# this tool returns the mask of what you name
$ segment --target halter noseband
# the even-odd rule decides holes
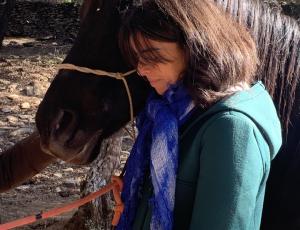
[[[132,97],[125,77],[130,75],[135,72],[136,72],[136,70],[132,70],[125,73],[113,72],[109,72],[101,70],[95,69],[91,69],[86,67],[82,67],[71,64],[64,63],[62,64],[58,64],[57,69],[60,70],[64,70],[62,69],[69,70],[74,70],[83,73],[93,74],[97,76],[106,77],[110,77],[114,78],[118,80],[122,80],[124,84],[128,96],[130,111],[130,116],[133,136],[128,132],[130,136],[132,136],[134,140],[136,136],[135,134],[133,108]]]

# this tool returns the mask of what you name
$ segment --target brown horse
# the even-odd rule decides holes
[[[299,175],[300,167],[300,132],[296,132],[300,127],[300,93],[298,83],[300,68],[300,49],[299,45],[300,37],[299,27],[295,21],[282,15],[276,10],[272,10],[258,0],[215,0],[239,22],[246,25],[251,31],[257,42],[261,63],[257,78],[262,79],[270,93],[273,97],[282,121],[286,138],[281,152],[273,162],[266,195],[262,226],[265,229],[300,229],[300,213],[296,212],[300,204],[300,199],[298,195],[300,191]],[[129,119],[129,105],[127,95],[122,81],[68,70],[61,70],[56,76],[38,110],[36,118],[37,126],[41,136],[41,145],[44,151],[63,159],[79,163],[87,163],[94,159],[102,139],[109,136],[124,125]],[[120,54],[117,43],[117,33],[120,23],[122,11],[127,7],[131,7],[132,2],[123,0],[88,0],[83,7],[81,28],[76,41],[72,49],[64,62],[95,69],[100,69],[111,72],[125,72],[129,70]],[[127,79],[133,100],[134,115],[142,108],[150,88],[146,83],[135,74],[131,74]],[[182,0],[155,0],[170,14],[179,13],[176,9],[183,4],[190,4],[194,1]]]

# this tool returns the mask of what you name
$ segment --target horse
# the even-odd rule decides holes
[[[279,154],[273,161],[267,187],[261,229],[300,229],[300,213],[298,209],[300,205],[300,199],[298,195],[300,191],[299,175],[300,167],[300,132],[296,132],[300,127],[300,91],[299,87],[300,57],[300,36],[299,25],[291,18],[282,15],[277,8],[272,10],[266,5],[257,0],[215,0],[216,4],[223,8],[231,17],[248,27],[257,44],[261,61],[257,75],[257,80],[262,80],[273,99],[283,126],[284,143]],[[63,159],[79,163],[89,163],[97,156],[99,147],[103,139],[108,137],[125,125],[130,119],[130,105],[124,82],[107,76],[100,76],[75,70],[62,68],[55,77],[39,107],[36,116],[36,123],[40,136],[40,140],[43,151]],[[108,72],[124,73],[131,69],[123,59],[118,48],[117,34],[122,18],[122,12],[133,5],[138,3],[128,0],[86,0],[81,11],[81,27],[74,45],[63,62],[92,69],[104,70]],[[151,89],[147,83],[134,72],[126,78],[133,104],[133,114],[137,115],[142,108]],[[176,8],[183,0],[154,0],[169,13],[177,13]]]

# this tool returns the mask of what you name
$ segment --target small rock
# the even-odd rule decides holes
[[[75,189],[73,189],[72,194],[75,195],[77,194],[80,195],[80,191],[81,192],[79,188]]]
[[[19,191],[24,191],[29,189],[31,187],[28,185],[22,185],[20,186],[19,186],[15,189]]]
[[[12,84],[7,87],[8,91],[9,93],[10,91],[10,93],[15,91],[18,85],[16,84]]]
[[[10,84],[10,81],[2,79],[0,79],[0,84],[5,84],[6,85]]]
[[[121,154],[129,155],[131,153],[129,151],[123,150],[122,149]]]
[[[8,122],[14,124],[18,122],[18,118],[14,116],[9,115],[9,116],[6,117]]]
[[[34,90],[33,86],[26,86],[25,89],[25,94],[28,96],[34,96]]]
[[[15,145],[15,143],[9,141],[7,142],[6,143],[5,147],[8,148],[9,148]]]
[[[41,181],[49,181],[49,177],[50,178],[48,175],[38,174],[36,176],[35,174],[35,179]]]
[[[35,184],[36,180],[35,182],[35,179],[31,178],[22,183],[22,185],[31,185]]]
[[[67,169],[63,169],[62,171],[67,172],[73,172],[75,170],[72,168],[65,168]]]
[[[45,91],[44,87],[43,86],[40,82],[36,81],[34,81],[33,84],[33,92],[35,96],[43,96]]]
[[[29,134],[33,132],[34,131],[33,128],[21,128],[19,129],[18,129],[14,131],[9,134],[10,137],[21,136],[19,135]]]
[[[72,188],[76,187],[78,185],[78,181],[77,181],[73,179],[68,179],[64,181],[63,184],[65,187]]]
[[[24,120],[25,119],[29,120],[33,117],[30,115],[25,114],[21,114],[19,115],[18,116],[18,117]]]
[[[70,196],[70,192],[68,191],[60,191],[59,194],[61,197],[69,197]]]
[[[53,36],[49,35],[50,36],[39,37],[35,40],[41,41],[45,41],[50,40],[54,38]]]
[[[13,125],[18,125],[18,127],[23,128],[25,127],[25,125],[24,121],[22,121],[18,120],[20,121],[16,124]],[[27,126],[26,125],[26,127],[27,127]]]
[[[53,174],[55,177],[62,178],[62,174],[60,173],[55,173]]]
[[[7,107],[3,108],[0,110],[4,113],[8,113],[12,111],[11,108]]]
[[[15,128],[10,126],[3,125],[1,128],[3,130],[15,130]],[[0,124],[5,124],[1,122]]]
[[[24,88],[24,93],[28,96],[43,96],[45,92],[49,85],[47,81],[47,84],[39,82],[40,81],[32,81],[31,83]],[[40,80],[41,75],[39,72],[38,74],[32,73],[32,78],[39,78]]]
[[[37,56],[36,57],[32,57],[30,60],[34,62],[38,62],[41,61],[41,58]]]
[[[41,101],[41,98],[32,97],[31,99],[30,97],[30,102],[32,106],[39,105]]]
[[[19,99],[19,96],[14,94],[6,96],[7,98],[11,100],[15,100]]]
[[[10,40],[9,45],[16,46],[14,45],[18,45],[20,44],[15,41],[11,41]]]
[[[25,102],[21,104],[21,108],[23,109],[27,109],[31,108],[31,107],[30,103],[26,102]]]

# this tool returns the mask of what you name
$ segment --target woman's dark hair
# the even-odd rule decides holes
[[[157,41],[172,42],[178,43],[185,53],[187,62],[187,67],[183,75],[183,82],[186,86],[191,94],[196,104],[204,108],[209,106],[220,99],[230,94],[227,90],[229,87],[234,86],[241,82],[252,83],[254,78],[258,63],[257,53],[255,43],[246,29],[237,23],[221,10],[210,0],[190,0],[189,4],[185,5],[181,5],[181,0],[163,1],[155,1],[145,1],[140,5],[130,9],[125,12],[119,34],[119,46],[124,56],[132,66],[137,67],[140,56],[136,53],[141,53],[141,49],[145,49],[145,45],[151,48],[149,39]],[[167,62],[168,60],[157,52],[147,52],[147,56],[141,59],[148,63]]]

